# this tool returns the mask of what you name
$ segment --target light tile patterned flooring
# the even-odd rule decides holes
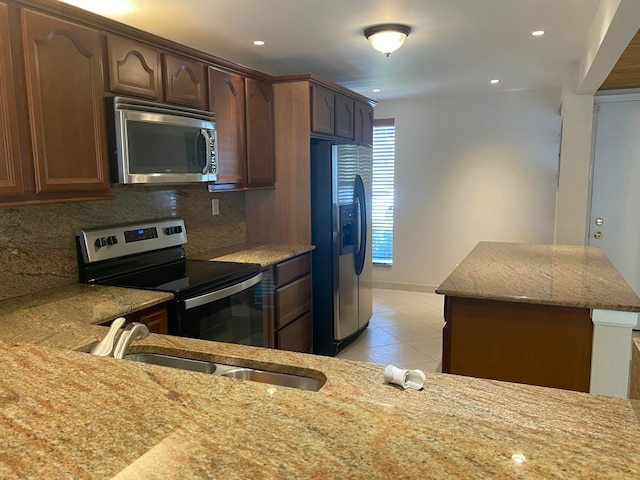
[[[356,340],[336,356],[340,358],[380,364],[393,364],[401,368],[416,369],[432,372],[441,370],[443,311],[444,296],[431,293],[378,289],[373,290],[373,314],[368,327]]]

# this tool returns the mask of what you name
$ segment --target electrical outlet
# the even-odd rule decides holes
[[[219,215],[219,199],[212,199],[212,215],[214,216]]]

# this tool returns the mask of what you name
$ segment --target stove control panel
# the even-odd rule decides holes
[[[185,244],[187,240],[183,219],[178,218],[168,218],[144,222],[76,230],[75,233],[78,252],[85,264],[137,254]]]

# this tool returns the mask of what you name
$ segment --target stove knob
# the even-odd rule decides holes
[[[104,238],[99,238],[95,240],[95,245],[98,249],[107,245],[107,240]]]
[[[172,235],[174,232],[174,227],[168,227],[165,229],[165,233],[168,235]]]
[[[119,242],[118,241],[116,236],[111,236],[107,237],[106,241],[108,245],[115,245]]]
[[[175,229],[175,233],[182,233],[183,229],[182,226],[178,226],[174,227]]]

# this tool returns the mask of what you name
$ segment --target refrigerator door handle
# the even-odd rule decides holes
[[[364,267],[366,248],[368,240],[367,237],[367,214],[364,183],[361,176],[356,174],[355,183],[354,194],[358,209],[358,224],[359,228],[358,243],[357,249],[354,257],[355,263],[355,270],[357,275],[361,274]]]

